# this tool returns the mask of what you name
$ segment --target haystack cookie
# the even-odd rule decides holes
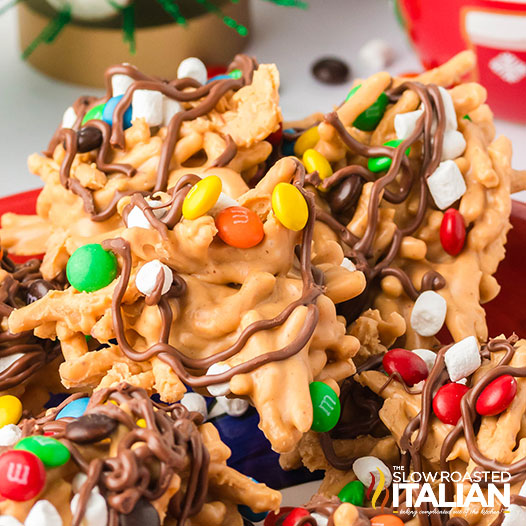
[[[188,411],[180,404],[168,406],[153,403],[144,390],[124,384],[100,390],[90,398],[82,394],[72,395],[61,404],[37,418],[23,420],[19,426],[23,435],[12,447],[4,448],[0,456],[2,471],[0,478],[0,519],[9,524],[64,526],[82,524],[93,526],[146,524],[151,525],[243,525],[242,514],[246,508],[254,513],[264,513],[278,508],[281,498],[279,493],[240,474],[225,464],[231,452],[220,440],[217,430],[210,424],[202,424],[202,415]]]

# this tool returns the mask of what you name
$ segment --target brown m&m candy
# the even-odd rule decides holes
[[[77,134],[77,151],[80,153],[86,153],[91,151],[100,147],[103,139],[101,131],[97,128],[92,126],[86,126],[81,128]]]
[[[348,80],[350,73],[350,69],[348,65],[340,59],[333,57],[327,57],[317,60],[312,67],[312,73],[318,81],[328,84],[340,84],[345,82]]]
[[[101,440],[112,434],[117,427],[117,423],[114,419],[102,414],[91,413],[82,416],[71,422],[66,426],[65,437],[77,443],[93,443]]]
[[[119,526],[160,526],[160,521],[159,514],[150,502],[144,498],[140,498],[131,513],[127,514],[119,514]]]

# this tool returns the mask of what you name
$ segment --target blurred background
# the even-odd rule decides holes
[[[526,52],[526,1],[398,0],[310,0],[307,8],[281,6],[267,0],[242,0],[233,3],[223,0],[181,0],[183,4],[193,3],[198,12],[187,11],[187,28],[166,23],[174,19],[161,10],[161,0],[146,0],[135,9],[136,56],[130,55],[130,20],[124,12],[94,22],[87,13],[88,20],[71,20],[50,45],[34,41],[47,27],[47,39],[65,20],[60,18],[67,1],[82,3],[88,0],[27,0],[0,15],[0,83],[1,155],[0,196],[39,187],[41,181],[27,171],[26,157],[33,152],[44,149],[70,103],[81,94],[103,94],[101,89],[71,83],[74,79],[84,84],[102,80],[98,69],[117,60],[145,62],[147,72],[166,71],[167,78],[175,71],[181,58],[195,50],[208,65],[221,65],[241,46],[261,62],[276,62],[280,70],[282,111],[286,120],[298,119],[316,111],[327,111],[344,99],[353,79],[366,76],[383,66],[393,74],[422,71],[423,67],[408,38],[415,40],[427,67],[453,54],[458,47],[467,47],[460,34],[468,30],[471,44],[480,53],[487,52],[486,45],[490,48],[494,65],[485,82],[500,81],[504,85],[493,90],[512,89],[523,96],[506,96],[509,105],[500,114],[520,120],[526,111],[526,63],[523,59]],[[351,73],[343,83],[325,84],[314,77],[310,69],[317,59],[336,56],[349,66]],[[526,168],[526,127],[524,123],[497,119],[497,131],[509,136],[514,144],[514,167]],[[469,4],[475,13],[466,17],[463,4]],[[518,12],[510,19],[508,3]],[[37,68],[42,69],[67,81],[48,76]],[[371,39],[382,39],[383,45],[371,44]],[[31,56],[23,61],[22,48]],[[114,4],[124,6],[128,0],[120,0]],[[215,6],[223,12],[208,13]],[[94,5],[108,0],[89,0]],[[490,11],[494,18],[483,18]],[[299,2],[280,0],[283,4]],[[123,34],[129,39],[123,43]]]

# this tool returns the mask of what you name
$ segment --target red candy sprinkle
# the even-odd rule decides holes
[[[32,499],[40,493],[45,485],[46,477],[45,469],[41,460],[31,452],[23,450],[11,450],[4,453],[0,456],[0,494],[7,499],[15,501],[26,501]]]
[[[416,354],[408,350],[399,348],[388,351],[383,358],[383,366],[386,372],[390,375],[395,373],[399,373],[403,380],[408,386],[412,386],[424,380],[428,377],[428,368],[424,361]]]
[[[433,399],[433,410],[436,415],[442,422],[447,424],[456,425],[461,416],[461,401],[464,395],[469,391],[469,387],[458,383],[448,383],[440,388]]]
[[[302,518],[310,515],[309,511],[304,508],[294,508],[285,519],[282,524],[282,526],[295,526],[298,521]]]
[[[279,129],[276,131],[270,134],[265,140],[269,142],[272,146],[276,146],[282,141],[283,133],[283,127],[281,122],[280,121]]]
[[[255,246],[260,243],[264,236],[264,231],[263,224],[258,215],[254,212],[244,207],[234,206],[222,210],[217,214],[215,222],[219,237],[228,245],[238,248],[250,248]]]
[[[440,228],[440,239],[442,246],[447,253],[454,256],[460,253],[464,246],[466,234],[466,230],[463,217],[457,209],[449,208],[444,214]]]
[[[494,416],[501,413],[507,409],[516,395],[517,391],[517,381],[512,375],[503,375],[490,382],[484,389],[478,398],[476,404],[476,410],[480,415],[487,416]]]

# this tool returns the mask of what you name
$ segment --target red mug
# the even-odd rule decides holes
[[[488,102],[497,116],[511,121],[526,122],[526,0],[396,0],[395,4],[402,23],[408,34],[425,68],[432,68],[446,61],[455,54],[465,49],[472,49],[477,55],[476,79],[488,89]]]

